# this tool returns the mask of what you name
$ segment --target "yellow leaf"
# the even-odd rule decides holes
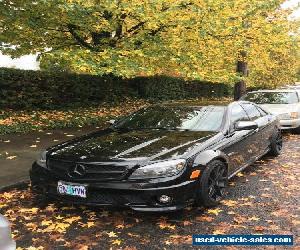
[[[5,158],[8,160],[11,160],[17,158],[17,156],[10,156]]]
[[[48,226],[52,224],[53,223],[50,219],[49,221],[43,220],[41,223],[42,226]]]
[[[110,238],[114,237],[118,237],[117,234],[112,231],[108,233],[107,233]]]
[[[116,245],[121,245],[121,240],[117,239],[111,242],[113,243],[111,244]]]
[[[248,221],[258,221],[261,219],[255,216],[252,217],[250,217],[249,216]]]
[[[218,208],[214,209],[210,209],[207,211],[209,214],[213,214],[217,216],[219,213],[223,211],[224,210],[222,210]]]

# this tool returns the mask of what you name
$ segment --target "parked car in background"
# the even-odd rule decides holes
[[[279,88],[282,89],[289,89],[297,91],[300,97],[300,83],[298,82],[294,83],[296,84],[286,85]]]
[[[300,133],[300,90],[292,89],[280,89],[276,90],[265,90],[253,91],[248,93],[241,98],[241,100],[250,101],[255,103],[259,105],[264,109],[278,116],[280,123],[281,129],[295,129],[296,133]]]
[[[282,147],[282,138],[278,120],[275,116],[265,111],[253,103],[240,101],[227,104],[201,105],[178,103],[157,105],[142,109],[118,121],[108,128],[49,148],[43,152],[33,165],[30,172],[31,184],[33,191],[67,202],[78,203],[90,205],[115,206],[126,206],[138,211],[170,211],[180,209],[194,203],[206,206],[215,206],[223,197],[226,186],[229,179],[267,153],[276,156],[280,154]]]
[[[298,93],[300,97],[300,84],[296,83],[295,85],[291,85],[287,88],[289,89],[296,90]]]

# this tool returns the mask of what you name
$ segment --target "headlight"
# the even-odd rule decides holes
[[[40,166],[44,168],[47,168],[46,163],[46,157],[47,151],[42,151],[39,155],[36,161],[36,163]]]
[[[159,162],[144,166],[139,168],[135,170],[129,178],[131,179],[150,178],[155,178],[162,177],[173,176],[178,174],[184,169],[186,161],[182,159],[178,159],[180,160],[174,160]]]
[[[293,119],[297,119],[298,117],[298,112],[291,112],[290,114],[290,118]]]

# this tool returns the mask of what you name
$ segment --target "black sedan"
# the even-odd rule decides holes
[[[40,193],[44,196],[56,198],[66,202],[106,206],[126,206],[138,211],[168,211],[181,209],[193,203],[206,206],[215,206],[222,199],[228,180],[240,171],[267,153],[276,156],[280,154],[282,147],[282,138],[277,118],[251,102],[240,101],[224,105],[218,104],[211,105],[173,104],[157,105],[142,109],[116,122],[110,127],[104,130],[95,132],[52,147],[41,153],[39,159],[33,164],[30,175],[33,190]]]

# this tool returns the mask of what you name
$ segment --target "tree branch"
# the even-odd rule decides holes
[[[69,31],[74,38],[79,44],[80,45],[93,51],[98,51],[98,49],[88,43],[81,37],[77,34],[75,30],[76,30],[76,26],[72,24],[68,24],[67,26]]]
[[[127,32],[128,33],[134,32],[132,33],[135,34],[135,33],[139,28],[143,27],[143,25],[147,22],[145,21],[141,21],[141,22],[134,26],[130,28]]]

